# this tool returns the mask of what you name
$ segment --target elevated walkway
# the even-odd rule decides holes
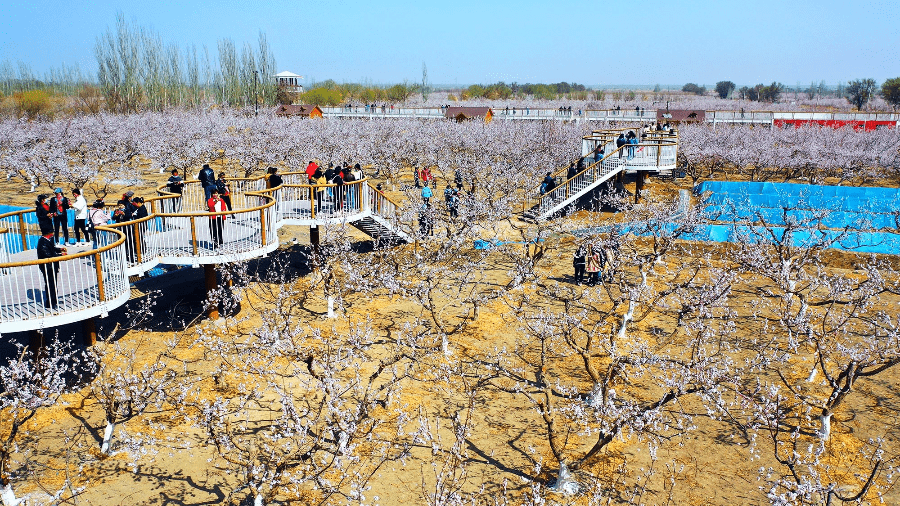
[[[218,215],[206,211],[205,194],[197,181],[188,182],[180,196],[159,188],[160,195],[144,199],[150,215],[142,219],[98,227],[98,248],[80,252],[78,247],[69,248],[69,254],[53,259],[37,260],[35,249],[40,233],[33,211],[23,210],[0,215],[0,333],[37,330],[104,316],[111,310],[124,304],[130,297],[129,277],[143,274],[159,264],[189,265],[195,267],[261,258],[279,247],[277,229],[286,225],[314,226],[348,224],[370,235],[378,244],[395,244],[409,241],[411,237],[400,227],[399,206],[363,180],[342,185],[307,185],[304,173],[287,173],[282,186],[269,190],[263,178],[230,179],[232,210]],[[56,278],[57,302],[50,301],[45,274],[58,270]],[[223,215],[222,236],[217,238],[213,227]]]
[[[677,162],[677,136],[662,132],[648,132],[637,145],[628,145],[616,148],[616,139],[623,130],[601,130],[583,138],[582,153],[586,161],[594,162],[570,178],[566,172],[568,167],[560,169],[552,175],[555,179],[563,178],[563,182],[541,194],[540,188],[535,188],[525,196],[522,217],[528,221],[544,220],[562,212],[579,199],[587,196],[596,190],[603,184],[621,173],[628,172],[664,174],[674,172]],[[603,147],[604,155],[600,160],[596,160],[591,154],[597,146]]]

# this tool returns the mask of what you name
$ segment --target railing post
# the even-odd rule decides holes
[[[198,243],[197,238],[196,225],[194,216],[189,216],[190,221],[191,231],[193,254],[194,256],[198,256]]]
[[[105,294],[105,290],[102,266],[101,253],[94,253],[94,258],[95,270],[97,279],[98,295],[99,300],[101,303],[106,300]]]
[[[266,208],[262,208],[264,209],[260,209],[260,226],[262,247],[265,248],[267,242],[266,223],[265,214]]]
[[[311,219],[315,220],[317,199],[319,192],[317,186],[309,186],[311,198],[310,199],[311,215]]]
[[[142,251],[141,242],[142,244],[141,235],[141,228],[142,222],[134,225],[134,232],[135,250],[137,262],[139,266],[142,262]],[[143,222],[144,223],[148,222]]]
[[[22,250],[25,251],[27,250],[27,243],[26,230],[24,218],[24,213],[20,213],[18,216],[18,220],[20,236],[22,245]]]
[[[360,190],[361,195],[360,196],[360,202],[363,207],[361,210],[362,212],[370,211],[369,196],[369,189],[368,182],[359,183],[362,188]]]

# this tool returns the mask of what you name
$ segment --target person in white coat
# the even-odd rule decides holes
[[[75,199],[72,207],[75,211],[74,228],[75,240],[77,244],[82,242],[81,234],[83,231],[84,237],[83,242],[88,243],[90,240],[86,224],[88,216],[88,206],[84,197],[83,197],[81,189],[75,188],[72,193]]]

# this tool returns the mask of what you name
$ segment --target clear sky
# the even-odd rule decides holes
[[[315,80],[364,81],[379,84],[421,80],[422,64],[427,64],[429,82],[436,84],[461,84],[497,82],[576,82],[588,85],[713,83],[727,79],[742,85],[778,81],[790,86],[824,80],[829,86],[851,79],[872,77],[878,81],[900,76],[900,8],[899,0],[695,1],[453,0],[449,1],[261,0],[175,1],[117,0],[1,0],[0,11],[0,60],[23,61],[40,75],[52,67],[78,63],[83,70],[96,73],[94,46],[97,37],[113,26],[120,10],[130,22],[155,30],[167,44],[206,46],[214,56],[218,38],[230,37],[239,48],[246,42],[256,44],[259,31],[266,33],[280,70],[289,70]]]

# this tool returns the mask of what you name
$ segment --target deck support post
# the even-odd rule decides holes
[[[44,335],[42,330],[31,330],[29,333],[29,343],[28,347],[32,357],[32,360],[37,364],[40,359],[46,352],[45,348]]]
[[[92,317],[82,321],[83,339],[83,344],[86,346],[93,346],[96,342],[97,338],[96,321],[96,317]]]
[[[640,194],[644,187],[644,174],[639,171],[636,173],[635,192],[635,198],[634,203],[636,204],[640,202]]]
[[[207,290],[207,297],[218,288],[218,281],[215,266],[214,264],[204,264],[206,292]],[[219,319],[219,308],[217,303],[213,303],[208,309],[207,315],[209,319],[214,320]]]

